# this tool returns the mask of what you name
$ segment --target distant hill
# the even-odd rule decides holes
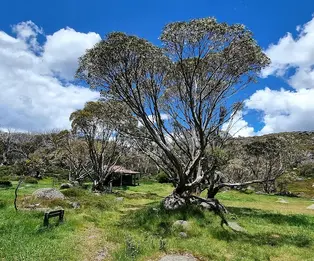
[[[314,130],[313,132],[307,131],[298,131],[294,132],[286,132],[270,134],[265,135],[261,136],[245,137],[240,137],[232,139],[231,142],[234,146],[238,145],[242,145],[250,143],[254,141],[268,139],[274,137],[279,138],[284,141],[285,141],[288,146],[292,146],[292,148],[302,154],[303,158],[302,162],[313,162],[314,164]]]

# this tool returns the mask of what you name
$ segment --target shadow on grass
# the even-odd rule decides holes
[[[228,241],[226,242],[237,241],[257,246],[262,245],[277,246],[288,245],[292,245],[298,247],[308,247],[312,245],[312,237],[304,233],[297,232],[294,234],[286,234],[280,231],[280,227],[278,227],[275,232],[262,232],[253,234],[245,233],[236,233],[227,229],[223,230],[219,229],[211,229],[211,233],[213,237],[219,240]],[[278,213],[274,213],[267,211],[247,208],[231,207],[227,207],[231,214],[234,214],[240,219],[250,218],[254,220],[258,223],[259,219],[264,221],[264,222],[282,226],[294,226],[312,229],[314,228],[314,224],[313,219],[304,215],[286,215]]]
[[[140,193],[126,193],[122,191],[116,192],[116,195],[119,196],[124,197],[128,199],[146,199],[155,200],[159,200],[163,198],[165,198],[164,197],[157,195],[159,194],[149,192],[147,193],[142,192]]]
[[[192,206],[188,207],[178,210],[174,210],[170,211],[165,209],[160,205],[156,205],[156,203],[146,204],[147,207],[140,209],[136,211],[130,211],[127,215],[123,217],[118,225],[120,228],[123,227],[127,229],[131,229],[145,231],[157,236],[163,237],[167,237],[171,235],[173,231],[173,223],[178,220],[187,220],[196,219],[198,224],[201,226],[204,226],[210,222],[206,217],[203,211],[196,207]]]
[[[232,214],[234,214],[238,216],[239,217],[251,218],[256,219],[262,219],[274,224],[279,225],[297,226],[302,227],[309,227],[314,228],[314,220],[311,218],[307,216],[299,214],[290,214],[292,215],[287,214],[273,213],[273,212],[255,209],[248,208],[232,207],[228,207],[228,211]]]
[[[211,233],[214,238],[228,242],[238,241],[242,243],[247,243],[253,245],[259,246],[264,245],[273,246],[273,247],[285,245],[293,245],[297,247],[308,247],[312,245],[312,239],[308,235],[301,233],[291,235],[280,233],[259,233],[255,234],[239,233],[232,232],[228,230],[220,230],[216,229]]]
[[[193,225],[193,230],[195,225],[203,229],[191,233],[197,237],[199,233],[210,233],[214,239],[229,242],[237,241],[240,243],[246,243],[255,246],[259,246],[263,245],[277,247],[275,246],[289,245],[299,247],[299,248],[312,246],[312,237],[303,232],[297,231],[293,234],[282,231],[274,226],[274,232],[261,232],[249,234],[250,233],[237,233],[228,229],[224,229],[219,226],[219,218],[213,215],[209,215],[199,208],[192,206],[178,210],[170,211],[164,209],[159,205],[153,204],[147,204],[145,208],[130,212],[122,218],[118,224],[119,229],[124,228],[143,232],[147,232],[152,235],[165,238],[176,235],[172,224],[177,220],[185,220],[192,221]],[[286,215],[259,210],[244,208],[229,207],[228,210],[240,219],[252,218],[258,222],[259,219],[264,221],[266,226],[273,225],[296,226],[310,229],[314,227],[314,223],[311,218],[301,215]]]

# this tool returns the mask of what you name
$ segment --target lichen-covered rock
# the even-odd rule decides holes
[[[306,208],[306,209],[313,210],[314,210],[314,204],[311,205]]]
[[[187,233],[183,232],[180,232],[179,235],[180,238],[187,238],[188,237]]]
[[[181,228],[185,229],[185,230],[189,228],[190,225],[188,221],[182,220],[178,220],[173,223],[173,227],[177,228]]]
[[[72,208],[77,209],[79,209],[81,205],[80,204],[79,202],[71,202],[70,204]]]
[[[59,199],[64,200],[65,198],[64,194],[63,194],[58,190],[54,188],[43,188],[36,190],[33,194],[34,197],[42,199],[46,199],[50,200]]]
[[[66,189],[71,188],[74,186],[72,184],[68,183],[63,183],[62,185],[61,183],[60,189]]]
[[[287,204],[289,202],[281,198],[276,201],[276,202],[284,204]]]
[[[165,256],[158,261],[197,261],[197,259],[192,256],[182,255],[167,255]]]

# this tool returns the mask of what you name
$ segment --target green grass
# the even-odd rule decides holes
[[[314,190],[313,186],[314,182],[314,178],[310,178],[312,179],[306,179],[302,181],[296,181],[290,184],[289,183],[288,190],[294,193],[301,193],[305,196],[304,197],[314,198]]]
[[[16,213],[12,205],[15,183],[12,188],[0,189],[0,260],[95,260],[101,251],[107,252],[107,260],[121,261],[134,260],[156,260],[166,253],[190,253],[202,260],[273,260],[313,260],[314,246],[314,210],[306,210],[307,206],[313,203],[308,198],[284,198],[290,203],[286,204],[276,203],[277,199],[284,197],[240,193],[235,191],[222,192],[217,196],[227,207],[230,213],[227,217],[230,221],[235,221],[248,231],[244,233],[237,233],[229,229],[221,227],[219,218],[210,212],[206,212],[194,207],[170,212],[163,209],[160,205],[162,198],[171,192],[172,188],[170,184],[145,183],[136,187],[130,187],[116,190],[117,194],[97,196],[86,190],[76,189],[62,190],[68,199],[63,202],[54,201],[39,202],[41,206],[54,207],[61,205],[65,208],[65,224],[55,225],[53,220],[49,228],[42,228],[43,212],[21,210]],[[19,204],[22,205],[22,199],[26,197],[39,187],[49,187],[53,185],[51,180],[44,180],[37,184],[24,184],[19,192]],[[179,233],[183,230],[173,227],[173,222],[179,219],[188,220],[190,225],[186,230],[187,238],[180,238]],[[82,208],[75,210],[70,208],[69,201],[80,201]],[[122,202],[117,201],[115,197],[125,197]],[[34,199],[30,199],[30,203],[36,203]]]

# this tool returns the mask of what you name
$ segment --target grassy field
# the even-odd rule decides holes
[[[52,180],[43,180],[38,185],[30,184],[24,184],[19,192],[19,204],[21,208],[24,198],[25,202],[40,203],[42,207],[63,207],[65,211],[65,222],[59,226],[53,224],[48,228],[42,228],[43,213],[39,211],[22,210],[15,212],[12,202],[15,188],[5,189],[0,189],[0,260],[138,260],[157,260],[166,253],[190,253],[202,260],[270,260],[275,261],[314,260],[314,210],[307,210],[306,207],[314,203],[307,198],[283,198],[290,203],[284,204],[276,202],[281,197],[241,193],[234,191],[220,193],[218,197],[227,207],[230,212],[228,219],[236,222],[245,228],[247,232],[236,232],[220,226],[220,218],[209,212],[204,212],[196,208],[185,209],[180,211],[170,212],[161,209],[159,203],[165,195],[169,194],[172,189],[170,185],[154,183],[146,183],[139,186],[116,191],[116,195],[95,195],[86,190],[70,189],[61,191],[68,197],[65,201],[35,201],[26,197],[39,187],[52,187]],[[186,230],[187,238],[179,238],[180,231],[172,226],[173,222],[179,219],[188,220],[191,226]],[[69,202],[78,201],[81,205],[81,209],[72,209]],[[118,201],[115,197],[124,197],[123,201]]]

